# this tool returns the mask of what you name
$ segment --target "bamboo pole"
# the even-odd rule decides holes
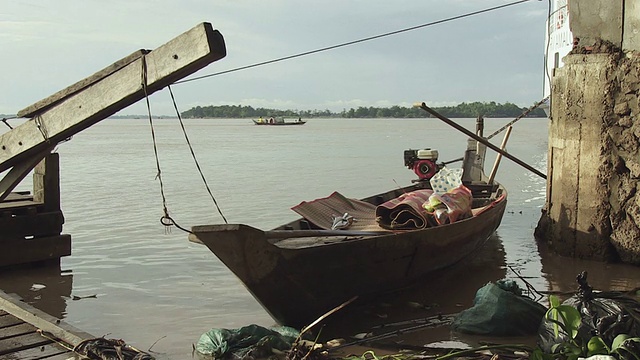
[[[499,165],[502,157],[502,153],[498,153],[491,171],[488,182],[489,184],[493,184],[497,171]],[[505,134],[500,148],[504,151],[505,150],[508,139],[512,130],[512,126],[509,126],[507,129]]]

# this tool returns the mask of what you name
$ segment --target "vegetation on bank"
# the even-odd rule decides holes
[[[348,110],[344,109],[340,112],[332,112],[328,110],[283,110],[263,108],[255,108],[251,106],[235,105],[224,105],[222,106],[208,106],[202,107],[198,106],[181,113],[183,118],[248,118],[269,117],[301,117],[306,119],[323,117],[328,118],[424,118],[431,116],[420,108],[395,106],[386,108],[372,107],[364,107],[352,108]],[[493,102],[474,102],[470,103],[462,103],[456,106],[438,107],[432,108],[444,116],[452,118],[475,118],[481,115],[490,118],[507,118],[520,116],[527,108],[523,108],[511,103],[500,104]],[[530,113],[528,117],[547,117],[542,109],[537,108]]]

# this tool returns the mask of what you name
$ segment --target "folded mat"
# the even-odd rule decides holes
[[[393,230],[399,230],[422,229],[431,226],[436,225],[434,218],[423,208],[423,204],[428,201],[430,196],[433,194],[433,190],[427,189],[411,191],[378,206],[375,211],[377,223],[383,228]]]
[[[337,192],[333,192],[330,196],[309,201],[304,201],[290,209],[294,211],[310,222],[322,229],[331,230],[334,217],[342,217],[345,213],[354,218],[353,223],[348,228],[348,230],[366,231],[384,231],[376,221],[376,206],[366,202],[359,200],[347,198]]]

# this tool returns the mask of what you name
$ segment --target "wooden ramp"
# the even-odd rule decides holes
[[[41,359],[56,360],[79,359],[83,358],[71,350],[73,346],[84,340],[96,337],[77,329],[21,301],[16,297],[0,291],[0,360],[27,359]]]

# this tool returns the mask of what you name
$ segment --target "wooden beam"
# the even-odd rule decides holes
[[[0,232],[0,246],[4,248],[3,240],[8,239],[23,239],[29,236],[36,237],[55,236],[59,236],[62,232],[64,221],[64,217],[61,211],[53,212],[42,212],[31,215],[5,216],[0,216],[0,228],[3,232]]]
[[[3,250],[0,254],[0,268],[8,266],[56,260],[58,260],[62,257],[71,255],[71,236],[67,234],[29,239],[12,239],[0,240]]]
[[[0,135],[0,173],[14,166],[32,154],[40,152],[50,144],[54,144],[66,139],[145,97],[145,90],[141,82],[146,74],[146,94],[150,94],[167,86],[203,68],[209,64],[226,56],[226,50],[223,36],[208,23],[202,23],[147,54],[132,61],[106,76],[91,80],[86,87],[55,99],[51,104],[33,105],[19,112],[19,116],[34,117],[10,131]]]
[[[33,200],[36,202],[44,203],[45,210],[53,212],[60,211],[60,195],[59,160],[59,153],[50,153],[34,168],[33,175]]]
[[[32,118],[35,114],[40,113],[68,97],[84,89],[97,82],[103,78],[121,69],[150,52],[150,50],[141,50],[136,51],[128,56],[114,63],[86,78],[52,95],[33,104],[18,112],[18,117]]]
[[[29,156],[23,157],[22,161],[11,168],[11,169],[0,181],[0,202],[7,198],[11,192],[29,173],[39,163],[48,155],[53,148],[50,143],[47,143],[42,152],[31,152]]]
[[[15,296],[7,294],[0,290],[0,309],[1,309],[29,324],[49,333],[73,346],[84,340],[95,338],[95,336],[82,331],[66,323],[62,322],[58,319],[21,301]]]

